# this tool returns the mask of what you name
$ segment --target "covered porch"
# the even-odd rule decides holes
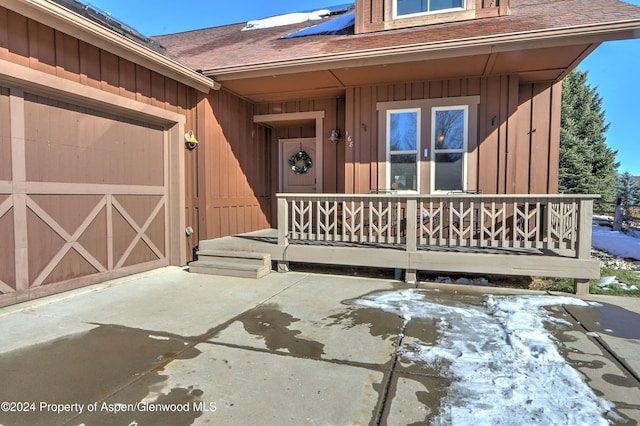
[[[371,266],[405,269],[406,282],[416,281],[417,271],[561,277],[574,278],[576,293],[588,293],[588,279],[599,277],[599,261],[590,259],[593,202],[596,196],[588,195],[492,195],[470,194],[426,195],[393,194],[277,194],[278,228],[200,242],[200,251],[220,250],[268,253],[277,262],[279,271],[287,272],[289,262],[297,262],[360,266]]]

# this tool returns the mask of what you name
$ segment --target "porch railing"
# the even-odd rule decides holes
[[[569,257],[588,259],[590,255],[593,202],[597,197],[593,195],[448,195],[445,196],[357,194],[278,194],[278,239],[281,246],[293,240],[327,242],[325,241],[390,245],[410,251],[436,246],[551,250]]]

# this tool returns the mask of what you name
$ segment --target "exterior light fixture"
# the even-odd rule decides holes
[[[339,129],[333,129],[329,138],[329,140],[332,144],[336,144],[340,139],[341,136],[340,131]]]
[[[198,142],[194,134],[193,130],[189,130],[185,135],[185,144],[188,149],[191,150],[195,149],[198,143]]]

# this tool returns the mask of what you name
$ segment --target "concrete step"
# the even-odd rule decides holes
[[[189,272],[214,275],[231,276],[249,278],[260,278],[270,273],[271,267],[271,255],[261,253],[234,251],[206,250],[201,250],[197,252],[198,260],[189,264]]]
[[[248,265],[263,265],[271,267],[271,258],[270,254],[242,251],[220,250],[199,250],[197,253],[198,260],[221,260],[219,261]]]

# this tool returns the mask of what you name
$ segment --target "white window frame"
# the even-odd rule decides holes
[[[394,154],[414,154],[416,163],[416,190],[412,189],[398,190],[398,192],[407,193],[420,193],[420,164],[421,158],[420,153],[421,149],[422,117],[421,118],[422,108],[401,108],[397,109],[390,109],[386,110],[386,161],[387,165],[386,170],[386,176],[385,180],[387,189],[392,190],[391,173],[391,156]],[[391,151],[390,147],[391,131],[391,115],[399,113],[416,113],[416,150],[395,151]]]
[[[392,10],[393,10],[392,15],[393,19],[399,19],[408,18],[427,15],[432,15],[442,13],[465,11],[467,8],[467,0],[462,0],[462,7],[451,8],[445,9],[441,9],[434,11],[429,11],[407,14],[399,15],[398,12],[397,0],[392,0],[393,7]],[[426,0],[429,2],[431,0]]]
[[[430,193],[435,194],[445,194],[451,192],[455,192],[455,190],[436,190],[435,185],[435,177],[437,165],[436,158],[436,154],[451,153],[462,153],[462,191],[467,191],[468,163],[469,116],[469,105],[462,105],[441,106],[431,107],[431,155],[429,159],[431,163],[430,189]],[[460,110],[464,110],[464,122],[463,147],[458,149],[436,149],[436,115],[438,111]]]

